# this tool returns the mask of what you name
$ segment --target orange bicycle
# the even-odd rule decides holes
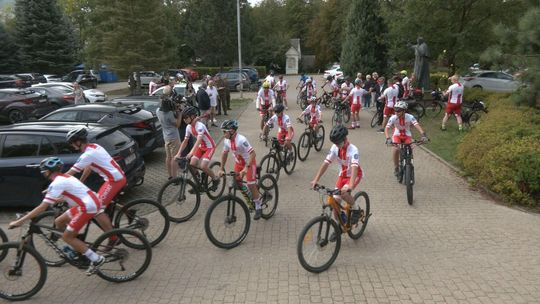
[[[319,273],[325,271],[331,266],[338,256],[341,244],[341,234],[346,232],[352,239],[356,239],[360,238],[366,228],[370,215],[370,204],[369,197],[366,192],[360,191],[354,195],[354,200],[360,207],[360,218],[357,224],[351,223],[351,208],[346,202],[340,203],[335,200],[334,195],[341,195],[341,189],[330,189],[320,185],[315,185],[314,190],[320,193],[323,211],[321,215],[314,218],[307,223],[300,234],[297,246],[297,254],[301,265],[307,270],[314,273]]]

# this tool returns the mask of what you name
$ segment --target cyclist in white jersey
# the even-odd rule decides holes
[[[452,113],[455,115],[458,125],[459,132],[463,130],[462,123],[461,111],[461,107],[463,99],[464,87],[459,81],[459,75],[454,75],[450,78],[453,84],[449,86],[448,90],[444,93],[449,97],[445,111],[445,115],[443,119],[441,128],[444,132],[446,129],[445,125],[449,117]]]
[[[274,107],[274,115],[268,120],[263,129],[263,134],[266,134],[267,129],[272,125],[277,126],[278,130],[277,138],[280,144],[284,144],[287,149],[292,149],[291,141],[294,136],[294,130],[292,124],[288,115],[284,113],[284,105],[279,104]]]
[[[225,166],[228,157],[228,153],[232,151],[235,158],[234,172],[239,174],[238,178],[240,183],[245,178],[247,186],[252,195],[253,201],[255,203],[256,211],[254,216],[254,220],[259,220],[262,215],[262,204],[260,200],[260,194],[257,187],[256,173],[257,169],[256,156],[255,152],[246,137],[237,132],[238,126],[238,122],[235,120],[227,120],[222,123],[221,128],[223,130],[224,138],[223,152],[221,158],[221,168],[219,173],[221,177],[225,172]]]
[[[309,116],[309,125],[311,129],[315,128],[316,134],[318,134],[319,124],[322,123],[322,112],[320,107],[321,106],[317,104],[317,98],[313,95],[310,100],[310,104],[305,108],[303,112],[301,112],[297,119],[299,122],[303,122],[302,118],[305,116]]]
[[[261,133],[262,136],[262,131],[265,123],[264,118],[268,112],[270,117],[274,109],[273,108],[275,105],[275,95],[274,91],[270,87],[270,82],[265,81],[262,86],[258,93],[256,101],[256,108],[259,112],[261,119],[260,123]]]
[[[279,79],[275,84],[273,88],[276,93],[277,91],[277,94],[281,94],[282,99],[285,106],[285,109],[288,110],[287,93],[288,85],[287,81],[283,79],[283,75],[279,75]]]
[[[66,201],[70,207],[65,213],[55,219],[55,227],[61,230],[64,230],[62,239],[76,251],[86,256],[91,262],[90,266],[87,271],[87,275],[93,274],[97,268],[105,263],[105,258],[99,255],[91,249],[82,241],[77,238],[79,231],[97,214],[101,207],[101,203],[96,194],[76,178],[72,176],[61,173],[64,162],[56,157],[49,157],[42,160],[39,167],[44,177],[51,181],[46,194],[40,205],[19,219],[9,223],[9,227],[16,227],[21,225],[26,221],[34,218],[45,211],[51,205],[61,201]]]

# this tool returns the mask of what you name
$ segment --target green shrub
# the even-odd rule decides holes
[[[448,77],[449,77],[448,73],[444,72],[438,72],[434,73],[430,73],[430,80],[431,88],[435,89],[439,88],[443,90],[447,88],[448,87],[450,82],[449,83]]]
[[[505,95],[497,94],[486,94],[483,99],[489,106],[489,113],[482,115],[482,121],[464,137],[462,143],[458,146],[457,159],[463,167],[466,172],[478,178],[478,181],[509,200],[517,203],[530,205],[539,204],[538,199],[540,188],[540,134],[540,117],[534,109],[528,108],[522,109],[515,106]]]

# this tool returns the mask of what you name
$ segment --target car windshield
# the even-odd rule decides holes
[[[97,142],[97,143],[103,147],[108,151],[115,151],[121,148],[125,145],[131,141],[130,137],[118,130],[115,131],[102,137],[98,137]]]

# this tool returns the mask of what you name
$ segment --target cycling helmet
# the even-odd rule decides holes
[[[310,102],[317,101],[317,97],[315,96],[311,96],[310,98]]]
[[[330,135],[330,141],[336,145],[341,143],[344,141],[348,134],[348,131],[346,127],[342,125],[337,125],[331,130]]]
[[[223,130],[227,131],[232,130],[237,130],[238,128],[238,121],[236,120],[227,120],[223,121],[220,128]]]
[[[60,158],[56,157],[50,157],[43,159],[40,163],[39,168],[42,173],[46,171],[56,172],[61,171],[62,168],[64,164],[62,160]]]
[[[198,115],[197,109],[196,108],[192,106],[189,106],[185,108],[182,113],[183,117],[196,116]]]
[[[283,105],[281,104],[277,104],[279,105],[274,106],[273,111],[276,113],[282,113],[284,110],[285,109]]]
[[[309,77],[306,81],[306,83],[311,83],[312,81],[311,77],[310,79]]]
[[[407,110],[408,106],[408,104],[404,101],[399,101],[395,104],[394,108],[397,109]]]
[[[326,79],[329,81],[331,81],[333,78],[333,76],[329,75],[329,77],[328,75]]]
[[[361,80],[360,79],[356,79],[354,83],[356,85],[360,85],[361,84]]]
[[[405,70],[403,70],[399,73],[402,74],[407,75],[407,71]]]
[[[262,86],[265,90],[266,89],[270,88],[270,85],[268,81],[265,81]]]
[[[71,143],[77,140],[84,140],[87,138],[88,132],[86,128],[82,127],[78,127],[69,131],[66,136],[66,141],[69,143]]]

